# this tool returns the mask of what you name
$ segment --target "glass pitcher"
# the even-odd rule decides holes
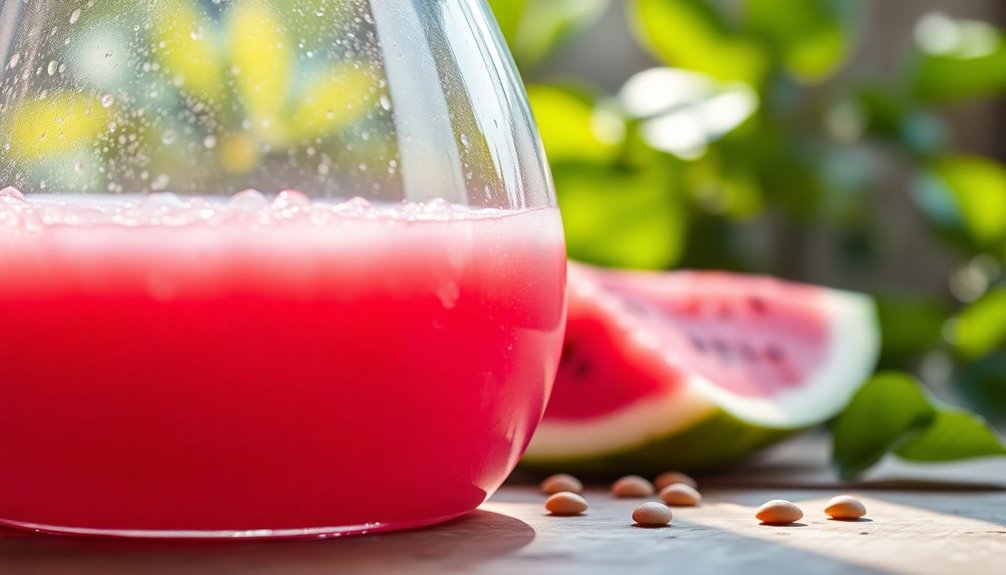
[[[0,437],[0,525],[52,533],[149,537],[298,537],[362,533],[427,525],[464,514],[483,502],[514,468],[542,414],[559,357],[565,310],[565,251],[551,182],[522,86],[490,12],[481,0],[5,0],[0,3]]]

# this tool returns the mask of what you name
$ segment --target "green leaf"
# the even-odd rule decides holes
[[[842,477],[855,477],[873,465],[898,444],[905,435],[923,429],[934,420],[936,413],[914,379],[910,375],[886,371],[875,376],[860,389],[836,421],[833,428],[833,461]]]
[[[638,41],[656,57],[669,65],[694,70],[724,81],[739,81],[754,85],[761,85],[769,69],[769,58],[764,46],[753,39],[728,30],[721,16],[705,0],[634,0],[629,4],[630,16]]]
[[[907,296],[903,294],[876,296],[879,323],[881,327],[883,356],[887,358],[892,357],[918,356],[930,350],[940,340],[946,315],[946,311],[937,298]]]
[[[501,31],[505,39],[511,46],[515,46],[517,31],[524,13],[530,0],[489,0],[489,4],[495,16]]]
[[[571,258],[595,264],[616,267],[667,269],[679,259],[683,250],[686,227],[685,215],[663,169],[658,166],[640,170],[624,170],[599,166],[566,165],[554,167],[556,186],[567,238],[567,248]]]
[[[912,461],[929,462],[949,461],[976,457],[1006,455],[1006,447],[994,429],[982,418],[966,411],[948,410],[940,410],[930,425],[922,432],[900,445],[895,452],[898,456]]]
[[[955,321],[954,336],[954,342],[957,349],[962,355],[970,359],[976,359],[986,355],[1006,340],[1006,289],[998,289],[988,294],[983,298],[965,308]]]
[[[977,246],[989,246],[1006,239],[1006,168],[991,160],[978,157],[952,156],[929,162],[927,171],[916,182],[914,193],[916,201],[927,215],[939,226],[949,231],[962,235]]]
[[[523,68],[533,67],[549,56],[562,44],[591,27],[600,17],[608,7],[610,0],[490,0],[490,4],[518,65]]]
[[[779,54],[789,74],[799,81],[806,83],[816,83],[832,75],[847,59],[853,44],[852,31],[853,11],[860,7],[860,3],[846,0],[803,0],[799,2],[788,0],[748,0],[745,5],[747,21],[753,30],[770,41]]]
[[[182,90],[205,100],[218,103],[225,92],[222,77],[224,66],[224,56],[217,47],[214,36],[216,26],[209,15],[196,3],[185,0],[168,0],[156,7],[155,16],[152,20],[151,41],[154,46],[161,46],[154,53],[162,67],[169,76],[179,81]]]
[[[921,19],[916,28],[916,44],[919,51],[911,79],[911,86],[916,96],[925,101],[950,102],[979,97],[993,96],[1006,91],[1006,43],[999,30],[986,22],[952,19],[941,13],[929,13]]]
[[[696,159],[704,155],[709,145],[736,130],[755,115],[760,105],[759,96],[750,86],[737,83],[721,83],[705,75],[679,69],[659,67],[642,71],[632,76],[620,90],[619,97],[622,108],[627,116],[640,120],[640,136],[653,148],[687,159]]]
[[[545,148],[548,159],[553,163],[573,161],[577,162],[602,163],[614,159],[619,149],[620,139],[624,130],[618,118],[608,118],[614,125],[606,126],[604,121],[598,120],[600,114],[588,98],[571,90],[555,86],[532,85],[527,88],[529,98]]]

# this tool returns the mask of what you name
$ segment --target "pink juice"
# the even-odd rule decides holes
[[[312,203],[298,193],[283,193],[271,203],[253,191],[219,202],[170,196],[126,197],[47,196],[25,200],[9,189],[0,196],[0,524],[62,532],[165,535],[236,531],[249,535],[296,535],[368,531],[428,524],[470,511],[494,491],[516,464],[544,410],[560,351],[565,309],[565,259],[560,221],[556,210],[470,210],[437,203],[375,207],[362,202]]]

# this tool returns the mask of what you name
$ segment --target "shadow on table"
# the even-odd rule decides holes
[[[192,542],[110,540],[25,535],[14,532],[0,532],[0,573],[26,573],[95,574],[110,575],[145,572],[225,575],[231,573],[280,574],[289,575],[344,572],[348,570],[374,569],[380,571],[407,564],[409,573],[440,573],[446,568],[477,568],[479,564],[518,551],[535,539],[535,530],[520,520],[501,514],[478,510],[465,516],[437,526],[402,532],[320,540]]]

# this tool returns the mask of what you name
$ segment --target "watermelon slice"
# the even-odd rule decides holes
[[[821,423],[836,414],[873,370],[879,351],[879,334],[873,303],[867,296],[771,279],[718,272],[681,272],[663,273],[604,270],[580,264],[569,264],[569,315],[562,359],[550,403],[524,459],[525,467],[592,474],[653,473],[668,469],[697,470],[722,465],[799,430]]]

